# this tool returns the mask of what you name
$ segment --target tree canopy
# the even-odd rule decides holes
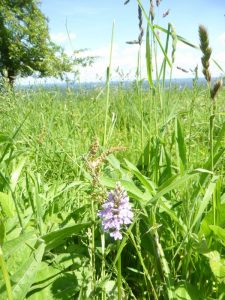
[[[24,77],[35,74],[40,77],[45,77],[50,76],[63,78],[62,77],[64,73],[72,71],[73,65],[78,63],[85,64],[90,62],[91,58],[72,60],[64,53],[63,49],[51,41],[48,28],[48,21],[40,9],[40,2],[33,0],[0,0],[0,71],[2,76],[6,76],[12,85],[17,75]]]

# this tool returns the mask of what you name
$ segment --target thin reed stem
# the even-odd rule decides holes
[[[141,45],[139,46],[138,55],[137,70],[136,74],[137,78],[137,82],[138,96],[140,100],[140,106],[141,124],[141,143],[140,141],[141,147],[141,153],[143,153],[144,149],[144,124],[143,107],[143,100],[142,89],[141,72]],[[143,165],[143,155],[142,157],[142,167]]]
[[[109,109],[109,105],[110,91],[110,75],[112,59],[113,44],[114,38],[114,28],[115,22],[113,21],[112,29],[111,40],[110,51],[109,64],[107,68],[107,72],[106,85],[107,88],[106,103],[105,115],[104,130],[103,144],[104,146],[106,145],[107,135],[107,121]]]

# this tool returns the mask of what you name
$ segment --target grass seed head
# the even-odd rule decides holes
[[[138,12],[139,28],[139,32],[138,41],[139,45],[141,45],[143,38],[144,32],[143,25],[143,21],[142,10],[139,4],[138,6]]]
[[[200,47],[200,48],[202,52],[203,54],[203,55],[201,59],[203,69],[202,71],[206,80],[210,83],[211,81],[211,74],[209,69],[211,53],[212,53],[212,50],[209,45],[209,41],[208,32],[206,28],[202,25],[200,25],[199,28]]]
[[[214,100],[216,96],[218,93],[218,92],[221,88],[223,84],[223,83],[222,79],[218,80],[217,80],[213,87],[210,91],[211,99]]]
[[[151,22],[153,22],[155,17],[155,9],[153,0],[150,0],[150,12]]]
[[[161,0],[156,0],[156,4],[158,8],[161,2]]]

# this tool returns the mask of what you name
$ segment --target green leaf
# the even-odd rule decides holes
[[[204,234],[205,237],[209,236],[212,230],[211,230],[209,226],[214,224],[214,218],[215,212],[211,209],[206,215],[204,218],[201,222],[200,235]],[[225,204],[221,204],[218,212],[217,213],[217,220],[216,218],[217,223],[216,225],[221,227],[224,228],[225,226]]]
[[[15,208],[14,203],[12,199],[9,195],[2,192],[0,192],[0,211],[2,211],[5,216],[9,218],[14,216],[15,212]]]
[[[41,262],[38,270],[36,274],[35,281],[31,288],[30,288],[28,300],[32,300],[44,299],[49,300],[54,299],[52,292],[52,283],[60,276],[61,272],[58,268],[45,262]]]
[[[195,172],[187,174],[186,174],[182,176],[178,175],[173,176],[162,185],[159,188],[156,194],[150,201],[151,204],[167,193],[177,188],[181,185],[185,183],[193,177],[197,175],[196,174]]]
[[[179,159],[180,173],[183,174],[187,167],[186,150],[185,142],[184,137],[183,130],[180,122],[178,118],[176,120],[176,139],[177,143],[178,155]]]
[[[196,45],[195,45],[184,38],[182,36],[178,35],[177,34],[177,39],[183,43],[195,49],[199,49],[200,48]],[[169,32],[168,31],[168,30],[156,24],[154,24],[154,28],[155,28],[165,33]],[[170,33],[171,35],[171,32]]]
[[[7,135],[6,135],[1,132],[0,133],[0,144],[3,143],[7,142],[11,142],[12,141],[11,138]]]
[[[5,227],[3,222],[0,217],[0,248],[2,246],[4,241],[5,235]]]
[[[192,223],[192,225],[191,227],[192,229],[201,218],[210,201],[212,198],[213,193],[215,189],[217,181],[219,177],[218,176],[214,176],[211,181],[206,191],[205,192],[203,199],[200,199],[198,205],[197,210],[196,208],[192,208],[196,211],[194,219]]]
[[[139,171],[138,168],[128,161],[129,160],[124,159],[126,166],[129,170],[130,171],[134,174],[143,185],[144,188],[148,191],[150,196],[151,196],[152,193],[155,193],[155,187],[153,182],[152,182]]]
[[[146,39],[146,64],[148,80],[149,84],[151,89],[154,89],[154,85],[152,77],[152,60],[150,44],[149,31],[149,26],[147,26]]]
[[[218,251],[212,251],[203,255],[209,258],[209,261],[210,267],[214,275],[219,282],[223,281],[224,283],[225,281],[225,259],[221,259],[220,255]]]
[[[143,202],[150,200],[150,196],[145,194],[139,189],[137,188],[133,182],[128,181],[124,180],[120,180],[121,184],[126,190],[127,191],[129,196],[136,200]],[[104,176],[102,176],[99,181],[104,186],[108,188],[114,189],[116,184],[117,180]]]
[[[172,290],[173,296],[174,298],[172,299],[181,300],[199,300],[200,298],[199,292],[197,291],[195,287],[189,284],[181,284],[177,287],[176,287],[174,291]]]
[[[224,74],[224,70],[221,66],[216,60],[212,59],[213,63],[219,68],[220,72],[221,70]]]
[[[223,155],[225,150],[225,147],[219,150],[219,148],[221,144],[221,140],[223,139],[223,135],[225,134],[225,127],[224,125],[219,134],[219,139],[218,139],[213,151],[215,154],[213,159],[214,167],[215,168],[217,164]],[[196,198],[201,191],[203,186],[207,179],[210,175],[210,173],[202,173],[199,179],[197,187],[192,195],[192,198]],[[204,169],[209,170],[210,170],[211,166],[211,158],[210,155],[208,159],[206,162],[203,167]],[[216,153],[217,149],[219,151]]]
[[[142,5],[140,0],[137,0],[138,3],[143,12],[144,15],[151,30],[163,54],[165,59],[167,62],[170,68],[171,68],[171,64],[170,60],[167,55],[166,51],[165,51],[161,42],[157,34],[154,29],[154,26],[152,25],[147,13],[146,12]]]
[[[92,223],[90,222],[88,223],[83,223],[61,229],[58,230],[47,234],[42,236],[42,239],[45,241],[46,245],[46,250],[48,251],[53,249],[64,243],[65,239],[79,233],[81,234],[83,229],[85,229],[91,226]]]
[[[24,263],[22,266],[20,266],[18,271],[14,274],[11,277],[12,282],[16,282],[12,289],[14,298],[16,300],[24,300],[24,299],[35,279],[36,272],[37,272],[41,262],[44,252],[45,248],[45,244],[41,243],[36,250],[33,251],[30,256]]]
[[[14,191],[16,187],[19,177],[25,164],[25,161],[27,160],[23,159],[17,166],[13,171],[11,175],[11,182],[10,180],[11,186],[11,190]]]
[[[3,250],[5,257],[9,257],[15,253],[16,253],[21,249],[22,245],[31,241],[35,243],[37,239],[37,238],[34,234],[34,232],[30,232],[20,235],[19,237],[6,242],[5,243],[3,247]]]
[[[225,229],[224,229],[219,226],[215,225],[209,225],[209,227],[218,238],[222,241],[223,245],[225,245]]]

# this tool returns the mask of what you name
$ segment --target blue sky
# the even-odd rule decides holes
[[[68,54],[71,54],[74,49],[89,48],[87,54],[100,56],[94,67],[80,70],[80,81],[92,81],[98,78],[104,79],[106,69],[108,61],[111,31],[113,20],[115,20],[115,34],[112,67],[112,79],[117,79],[118,75],[114,70],[119,66],[125,74],[129,73],[128,78],[133,79],[135,72],[138,47],[131,45],[127,45],[126,41],[137,39],[138,33],[137,4],[137,0],[132,0],[125,6],[122,0],[42,0],[41,9],[48,18],[51,37],[57,43],[63,46]],[[190,0],[186,1],[178,0],[162,0],[159,8],[155,7],[155,22],[166,28],[169,21],[176,29],[177,34],[181,35],[192,42],[198,45],[198,28],[199,24],[203,24],[208,28],[210,39],[210,43],[213,50],[213,56],[225,69],[225,0]],[[177,47],[175,66],[179,66],[186,69],[193,68],[198,64],[201,71],[200,59],[201,53],[179,43]],[[174,78],[181,77],[192,77],[191,73],[184,73],[174,68]],[[143,70],[143,76],[145,76],[144,58],[145,54],[145,47],[143,42],[142,50]],[[213,75],[220,75],[220,71],[212,64],[211,69]],[[147,12],[149,8],[149,0],[141,0]],[[169,8],[170,12],[166,18],[162,18],[162,14]],[[66,23],[70,34],[71,43],[69,42],[66,30]],[[165,40],[163,34],[160,34],[161,41]],[[147,25],[145,19],[143,24]]]

